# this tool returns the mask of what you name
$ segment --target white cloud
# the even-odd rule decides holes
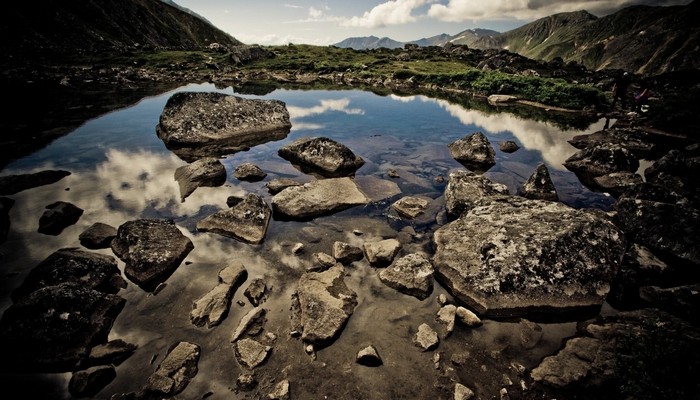
[[[343,26],[373,28],[384,27],[388,25],[397,25],[410,23],[416,21],[416,17],[412,14],[415,9],[426,4],[430,0],[393,0],[378,5],[366,12],[360,17],[356,16],[342,22]]]
[[[284,4],[284,7],[289,8],[298,9],[302,9],[303,7],[299,5],[291,4]]]
[[[301,118],[325,113],[331,111],[342,112],[349,115],[364,115],[364,110],[357,108],[348,108],[350,100],[346,98],[342,99],[335,99],[321,100],[319,105],[311,107],[305,107],[287,106],[290,114],[290,118],[293,119]]]
[[[428,12],[429,16],[445,22],[460,22],[472,20],[481,20],[492,19],[501,20],[505,19],[528,20],[539,18],[558,13],[585,10],[597,15],[606,15],[628,6],[641,4],[662,6],[688,4],[690,0],[613,0],[609,1],[597,0],[587,0],[574,2],[567,0],[448,0],[446,4],[432,4]]]
[[[335,41],[329,37],[318,36],[311,40],[293,35],[286,35],[282,36],[275,34],[258,35],[243,33],[234,34],[234,37],[244,43],[250,45],[254,44],[263,45],[285,45],[291,43],[300,43],[323,46],[331,44],[337,41]]]
[[[322,10],[317,9],[313,7],[310,7],[309,10],[309,17],[313,19],[319,19],[323,17],[324,15],[324,11]]]

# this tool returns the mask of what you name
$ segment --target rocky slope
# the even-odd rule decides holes
[[[498,48],[507,49],[533,59],[551,60],[560,56],[565,62],[576,61],[593,70],[610,69],[624,69],[632,72],[652,75],[667,72],[700,67],[700,57],[698,53],[700,42],[700,30],[696,22],[700,16],[700,2],[696,0],[685,6],[661,7],[639,6],[628,7],[610,15],[599,18],[585,11],[557,14],[543,18],[497,36],[483,38],[473,45],[479,48]]]

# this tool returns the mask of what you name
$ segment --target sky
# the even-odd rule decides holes
[[[452,35],[467,29],[482,28],[505,32],[546,16],[562,12],[585,10],[600,17],[633,5],[667,6],[689,4],[691,0],[521,0],[319,0],[247,0],[173,0],[179,5],[189,9],[203,17],[219,28],[246,44],[275,45],[292,43],[299,44],[331,45],[350,37],[367,36],[388,37],[395,40],[406,42],[446,33]]]

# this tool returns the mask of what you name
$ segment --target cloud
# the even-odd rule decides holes
[[[287,107],[289,111],[291,119],[301,118],[325,113],[331,111],[342,112],[349,115],[364,115],[364,110],[357,108],[348,108],[350,100],[346,98],[341,99],[335,99],[321,100],[319,105],[311,107],[297,107],[288,105]]]
[[[291,43],[302,43],[322,46],[334,43],[334,40],[329,37],[318,36],[311,40],[293,35],[286,35],[282,36],[275,34],[258,35],[243,33],[233,34],[240,41],[247,44],[270,45],[285,45]]]
[[[304,8],[303,7],[303,6],[292,4],[284,4],[283,6],[287,8],[300,9]]]
[[[433,4],[427,12],[430,17],[447,22],[460,22],[474,20],[485,20],[489,19],[502,20],[506,19],[527,20],[539,18],[558,13],[585,10],[597,15],[606,15],[625,7],[642,4],[647,5],[663,6],[689,4],[690,0],[614,0],[610,1],[588,0],[574,2],[567,0],[448,0],[447,4]]]
[[[365,12],[361,17],[356,16],[346,20],[341,23],[343,26],[356,27],[375,28],[384,27],[388,25],[397,25],[415,22],[417,18],[412,14],[414,10],[428,3],[430,0],[396,0],[383,3],[376,6],[369,11]]]

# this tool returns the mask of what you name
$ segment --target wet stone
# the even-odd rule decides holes
[[[352,175],[359,168],[364,165],[365,161],[360,157],[355,155],[348,147],[332,139],[325,137],[305,137],[300,138],[289,144],[279,149],[278,154],[283,158],[299,166],[302,172],[317,173],[324,177],[339,177]]]
[[[402,198],[391,205],[398,213],[404,217],[412,219],[423,213],[429,205],[430,200],[424,198],[413,196],[408,196]]]
[[[198,363],[201,352],[200,346],[189,342],[178,342],[171,347],[163,361],[159,365],[156,370],[149,378],[145,388],[147,390],[169,396],[173,396],[181,392],[197,374],[198,370]]]
[[[512,141],[502,141],[498,143],[500,151],[504,152],[505,153],[513,153],[520,149],[516,142]]]
[[[255,182],[263,180],[267,175],[260,167],[251,163],[245,163],[238,166],[234,171],[234,177],[242,181]]]
[[[357,363],[365,366],[372,367],[381,366],[383,362],[377,350],[374,346],[370,345],[361,350],[357,353],[356,360]]]
[[[253,306],[256,307],[265,301],[268,293],[268,289],[265,282],[259,278],[252,280],[243,293]]]
[[[418,330],[413,339],[413,343],[424,351],[428,351],[433,349],[437,347],[439,343],[439,340],[437,332],[427,324],[424,323],[419,326]]]
[[[260,196],[250,192],[243,201],[226,210],[222,210],[199,221],[196,226],[198,231],[205,232],[210,232],[235,239],[245,243],[254,244],[258,244],[263,242],[265,238],[271,216],[271,211],[265,200]]]
[[[265,361],[272,349],[271,347],[262,344],[252,339],[245,338],[235,342],[233,346],[235,354],[237,360],[242,366],[253,369],[259,366]]]
[[[430,261],[425,256],[418,254],[409,254],[396,260],[388,267],[379,272],[379,277],[382,282],[388,286],[402,293],[413,296],[421,300],[425,299],[432,293],[433,287],[433,276],[434,270]]]
[[[290,400],[290,382],[286,379],[279,382],[274,386],[274,390],[268,394],[267,398],[271,400]]]
[[[542,163],[538,165],[535,171],[522,186],[520,193],[523,197],[530,199],[553,201],[558,201],[559,199],[556,188],[553,183],[546,165]]]
[[[77,398],[92,397],[96,395],[116,377],[116,370],[114,366],[110,365],[106,365],[102,366],[98,366],[79,371],[74,372],[69,383],[69,391],[73,396]]]
[[[215,187],[223,185],[226,181],[226,171],[224,166],[217,158],[207,157],[195,161],[188,165],[182,166],[177,168],[174,176],[179,186],[181,198],[183,201],[200,186]]]
[[[379,267],[390,265],[396,255],[397,255],[401,248],[401,243],[395,239],[387,239],[379,241],[362,243],[365,255],[369,263],[373,266],[381,266]]]
[[[71,203],[62,201],[59,201],[46,206],[46,209],[40,218],[38,232],[44,234],[56,236],[62,233],[65,228],[76,223],[82,215],[84,210]]]
[[[345,242],[335,241],[333,247],[333,256],[337,262],[344,264],[349,264],[353,262],[361,260],[365,257],[362,249],[356,246],[351,245]]]
[[[103,249],[110,248],[111,241],[116,237],[117,229],[112,226],[98,222],[92,225],[80,234],[79,238],[81,245],[89,249]]]
[[[303,184],[292,179],[284,178],[280,178],[269,181],[266,185],[270,194],[274,195],[289,187],[300,186]]]
[[[450,151],[453,158],[461,163],[471,170],[478,173],[483,173],[495,164],[495,151],[485,135],[481,132],[476,132],[448,145]]]
[[[219,325],[228,314],[232,297],[237,288],[244,282],[247,277],[247,272],[244,266],[239,263],[234,263],[218,272],[218,284],[209,292],[194,302],[190,314],[190,320],[196,326],[202,327],[206,325],[209,328]]]

